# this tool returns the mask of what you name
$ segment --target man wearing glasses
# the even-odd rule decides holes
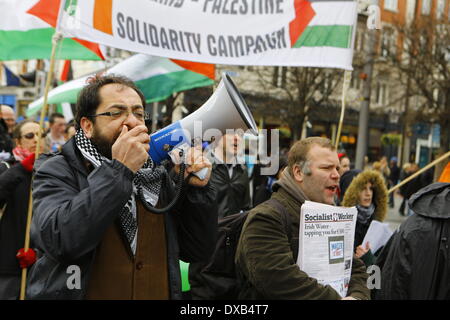
[[[156,167],[149,156],[149,137],[145,121],[147,116],[144,110],[145,102],[143,94],[128,78],[110,75],[94,78],[79,94],[76,119],[78,129],[76,135],[64,145],[61,152],[37,166],[33,192],[34,210],[31,238],[38,251],[38,259],[31,269],[28,281],[27,298],[34,299],[181,299],[181,285],[179,259],[189,262],[202,260],[209,256],[215,243],[215,229],[211,227],[217,222],[217,208],[215,204],[215,191],[208,183],[209,175],[203,180],[191,176],[174,210],[164,214],[153,214],[148,211],[136,195],[136,190],[144,190],[144,197],[148,204],[155,207],[164,207],[173,198],[173,183],[163,166]],[[188,174],[212,165],[200,154],[193,157],[192,148],[187,155],[192,164],[186,170]]]

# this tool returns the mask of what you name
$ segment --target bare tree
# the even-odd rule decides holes
[[[399,36],[402,50],[390,55],[392,66],[401,73],[402,77],[408,88],[406,93],[409,97],[416,96],[418,105],[415,111],[416,120],[439,123],[441,130],[440,138],[441,152],[449,149],[450,143],[450,24],[447,18],[437,19],[434,15],[426,16],[421,15],[419,19],[414,19],[408,26],[397,22],[393,26]]]
[[[280,104],[280,120],[288,125],[292,133],[292,138],[294,141],[300,138],[305,119],[311,109],[318,107],[329,100],[331,95],[338,86],[343,76],[343,72],[338,70],[332,69],[301,67],[265,67],[255,69],[260,86],[267,95],[276,96],[282,100]]]

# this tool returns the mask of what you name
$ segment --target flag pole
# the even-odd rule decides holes
[[[50,63],[49,70],[47,76],[46,83],[44,91],[44,97],[43,106],[41,110],[40,119],[39,123],[41,130],[39,130],[37,144],[35,154],[35,159],[38,159],[40,153],[41,147],[42,133],[44,130],[44,119],[47,113],[48,105],[48,95],[53,78],[54,68],[55,70],[55,64],[56,50],[59,43],[62,39],[62,34],[59,30],[59,26],[62,10],[64,9],[65,1],[66,0],[62,0],[60,4],[58,19],[55,32],[52,38],[52,47],[50,59]],[[28,251],[30,243],[30,231],[32,219],[32,184],[31,182],[30,189],[28,208],[27,221],[25,235],[24,253]],[[26,285],[27,273],[27,268],[23,268],[22,271],[21,281],[20,296],[20,300],[25,300]]]
[[[388,190],[388,194],[392,193],[393,192],[416,177],[425,171],[434,166],[440,162],[444,160],[449,157],[450,157],[450,151],[448,151],[448,152],[432,162],[427,165],[426,166],[407,178],[395,186],[391,188]]]
[[[346,97],[351,78],[352,72],[349,70],[345,70],[344,75],[343,87],[341,101],[341,112],[338,129],[335,139],[335,148],[338,149],[340,138],[343,123],[344,119],[346,101]]]

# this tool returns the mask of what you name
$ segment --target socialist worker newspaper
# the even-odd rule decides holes
[[[354,237],[357,214],[357,209],[354,207],[349,208],[332,206],[309,201],[305,201],[301,208],[299,235],[299,251],[297,263],[302,271],[306,272],[308,276],[317,279],[319,284],[329,285],[335,289],[342,297],[346,296],[351,275]]]

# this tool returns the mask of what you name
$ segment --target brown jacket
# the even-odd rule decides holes
[[[236,263],[239,277],[244,281],[243,289],[240,294],[241,299],[303,299],[307,300],[314,299],[341,299],[340,295],[331,287],[319,284],[316,279],[310,277],[304,272],[297,265],[281,220],[281,215],[274,209],[262,203],[251,211],[243,227],[236,254]],[[293,238],[299,234],[300,209],[306,198],[286,169],[280,181],[274,184],[272,197],[276,198],[280,203],[284,204],[291,216],[292,224],[292,234]],[[369,299],[370,292],[366,285],[368,275],[362,261],[354,257],[352,265],[352,275],[347,294],[360,299]]]

